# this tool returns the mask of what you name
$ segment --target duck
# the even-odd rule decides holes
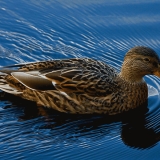
[[[64,59],[34,62],[5,66],[0,68],[0,90],[20,97],[27,100],[36,102],[37,106],[44,106],[62,112],[72,114],[103,114],[114,115],[126,112],[143,105],[148,100],[148,90],[147,85],[143,78],[146,75],[154,75],[160,77],[160,59],[157,53],[151,48],[143,46],[135,46],[126,53],[119,73],[116,69],[101,61],[88,58],[80,58]]]

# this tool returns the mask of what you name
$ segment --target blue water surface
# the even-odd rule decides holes
[[[160,55],[160,1],[156,0],[151,1],[147,0],[136,1],[122,0],[98,0],[100,1],[92,0],[57,0],[53,1],[20,0],[8,0],[0,2],[0,66],[9,65],[17,63],[31,62],[52,59],[60,59],[78,57],[88,57],[100,60],[110,65],[119,70],[126,52],[132,47],[139,45],[147,46],[152,48]],[[131,116],[116,119],[107,117],[104,115],[67,115],[42,107],[38,107],[34,104],[9,95],[1,95],[0,100],[0,159],[6,160],[11,159],[23,159],[28,160],[32,159],[77,160],[83,159],[102,160],[118,159],[141,160],[156,160],[160,159],[160,99],[160,79],[153,76],[146,76],[145,79],[148,85],[149,92],[148,107],[137,112]]]

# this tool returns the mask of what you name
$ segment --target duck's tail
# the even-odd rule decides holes
[[[8,83],[5,79],[5,77],[9,74],[5,73],[0,72],[0,90],[1,90],[8,93],[16,95],[23,93],[20,91],[15,88],[14,88],[8,84]]]

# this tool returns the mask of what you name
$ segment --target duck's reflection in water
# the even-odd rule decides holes
[[[100,115],[77,115],[65,114],[57,112],[52,109],[48,109],[44,107],[40,106],[35,106],[37,104],[6,94],[1,96],[1,100],[8,100],[13,104],[17,106],[24,106],[24,115],[20,116],[18,120],[24,121],[33,119],[40,116],[44,116],[44,124],[39,125],[37,129],[48,129],[52,130],[52,134],[54,131],[54,135],[60,136],[59,128],[63,128],[63,135],[70,135],[70,137],[74,137],[74,138],[82,136],[90,139],[97,140],[106,136],[110,136],[112,139],[112,133],[118,132],[119,131],[120,136],[124,144],[130,147],[136,148],[143,149],[149,148],[155,146],[160,140],[160,134],[158,126],[153,128],[151,125],[148,129],[147,124],[150,123],[146,113],[148,112],[147,103],[139,108],[126,113],[114,116]],[[152,121],[151,124],[155,124]],[[64,140],[64,136],[63,137],[62,141]],[[58,138],[62,138],[61,136]],[[98,137],[97,139],[94,137]],[[116,127],[115,129],[114,124]]]

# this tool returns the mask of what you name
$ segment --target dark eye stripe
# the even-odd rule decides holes
[[[148,58],[144,58],[145,61],[149,62],[151,60]]]
[[[135,58],[135,60],[143,60],[140,58]]]
[[[144,61],[152,63],[153,66],[158,67],[158,62],[154,61],[155,62],[150,61],[150,59],[148,58],[144,58],[144,59],[137,57],[139,58],[134,58],[137,60],[146,60]]]
[[[158,63],[156,62],[151,63],[156,67],[158,67]]]

